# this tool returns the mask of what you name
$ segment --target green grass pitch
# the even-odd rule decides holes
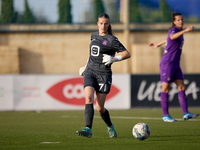
[[[195,150],[200,149],[200,117],[186,121],[182,121],[182,113],[180,108],[170,108],[170,113],[174,119],[178,119],[178,121],[173,123],[166,123],[161,121],[162,113],[160,108],[150,109],[138,109],[124,110],[109,110],[111,118],[117,132],[118,138],[110,139],[108,134],[106,125],[100,117],[97,111],[95,111],[92,130],[93,134],[93,138],[80,137],[76,135],[76,130],[80,130],[84,125],[84,111],[49,111],[35,112],[31,111],[17,112],[0,112],[0,150],[170,150]],[[151,134],[149,138],[143,141],[139,141],[132,136],[132,127],[139,122],[144,122],[150,126]],[[200,108],[191,108],[190,111],[194,113],[200,113]]]

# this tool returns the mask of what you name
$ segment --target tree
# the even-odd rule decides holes
[[[98,21],[98,17],[101,13],[105,13],[105,11],[102,0],[94,0],[93,7],[94,5],[94,21],[97,22]]]
[[[70,0],[59,0],[58,7],[59,9],[58,10],[59,16],[58,23],[72,23],[71,7],[71,5]]]
[[[108,14],[109,14],[110,18],[110,22],[115,23],[119,23],[119,11],[118,8],[119,10],[118,1],[120,0],[109,0],[111,1],[107,0],[103,0],[105,12]]]
[[[142,22],[141,15],[140,16],[138,1],[136,0],[129,0],[129,13],[130,15],[129,16],[130,22]]]
[[[172,20],[171,15],[171,11],[167,3],[166,4],[166,0],[160,0],[160,5],[161,17],[161,21],[166,22],[170,22]]]
[[[13,0],[1,0],[1,11],[0,22],[3,23],[15,23],[17,19],[17,12],[14,11],[13,2]]]
[[[25,20],[22,22],[27,23],[34,23],[35,21],[35,20],[30,8],[29,7],[27,0],[24,1],[24,6],[25,8],[23,20]]]

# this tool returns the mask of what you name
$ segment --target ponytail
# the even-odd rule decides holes
[[[108,32],[112,34],[112,29],[111,24],[109,24],[108,31]]]

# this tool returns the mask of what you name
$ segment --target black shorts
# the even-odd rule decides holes
[[[87,68],[87,69],[84,73],[84,89],[87,86],[93,86],[97,93],[109,94],[108,93],[110,92],[112,81],[112,76],[110,75],[104,75],[97,73],[96,72],[92,70]]]

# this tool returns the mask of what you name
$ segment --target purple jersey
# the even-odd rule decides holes
[[[167,41],[165,49],[165,52],[160,63],[160,72],[161,82],[171,83],[172,82],[175,80],[183,80],[184,78],[179,64],[180,60],[180,58],[182,50],[183,42],[184,42],[183,35],[182,35],[178,38],[174,40],[171,40],[170,38],[170,34],[180,32],[181,30],[175,26],[171,28],[168,33]]]
[[[184,41],[183,35],[182,35],[178,38],[174,40],[171,40],[170,38],[170,34],[180,32],[181,30],[177,27],[175,26],[173,27],[169,30],[166,44],[165,51],[165,52],[162,59],[163,59],[163,61],[173,62],[175,63],[179,63],[180,61],[180,57],[182,52],[182,48]]]

